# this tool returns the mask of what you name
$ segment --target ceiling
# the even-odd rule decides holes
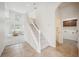
[[[79,8],[79,2],[64,2],[60,4],[59,8],[64,9],[62,8],[71,7],[75,7]]]
[[[28,13],[33,11],[34,9],[39,8],[40,5],[41,7],[44,6],[44,7],[47,6],[45,7],[50,6],[56,4],[55,2],[41,2],[43,3],[39,2],[5,2],[6,8],[12,10],[22,13]]]
[[[32,2],[6,2],[5,4],[7,9],[13,10],[21,13],[28,13],[34,10],[34,8],[38,6],[38,3]]]

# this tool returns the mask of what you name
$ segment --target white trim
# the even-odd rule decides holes
[[[65,21],[68,20],[79,19],[77,18],[66,18],[61,20]]]

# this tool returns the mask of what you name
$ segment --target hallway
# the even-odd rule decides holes
[[[59,3],[61,2],[51,2],[53,3],[45,2],[47,3],[43,2],[44,3],[38,2],[40,3],[36,2],[9,2],[11,3],[7,2],[0,2],[0,28],[1,26],[0,31],[0,56],[3,57],[61,57],[70,56],[68,57],[73,56],[78,56],[79,43],[79,36],[78,38],[79,34],[79,3],[74,2],[74,3],[69,2],[67,3],[63,2]],[[73,21],[68,21],[68,23],[67,22],[65,23],[69,26],[65,26],[63,27],[63,22],[69,20],[76,20],[72,22]],[[75,24],[73,25],[75,26],[71,26],[67,24]],[[58,41],[60,44],[57,43]],[[64,35],[61,34],[65,33],[64,34]],[[67,40],[62,40],[65,39]],[[78,42],[76,42],[77,40]],[[55,45],[57,44],[57,46]],[[63,32],[62,30],[63,29]],[[69,39],[71,40],[68,40]],[[63,45],[60,45],[61,44]]]

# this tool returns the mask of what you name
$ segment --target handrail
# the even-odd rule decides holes
[[[36,27],[34,23],[32,23],[32,24],[37,31],[39,32],[40,30]]]
[[[33,22],[32,24],[35,30],[38,34],[35,34],[35,33],[32,27],[31,27],[34,34],[37,40],[35,41],[37,41],[40,52],[41,52],[41,48],[40,41],[40,31]],[[31,25],[30,24],[30,26],[31,26]],[[37,37],[37,35],[38,35],[38,36]]]

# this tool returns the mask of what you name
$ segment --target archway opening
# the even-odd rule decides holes
[[[79,25],[79,14],[78,16],[79,12],[79,3],[75,2],[69,2],[67,3],[61,3],[59,7],[57,8],[56,13],[56,46],[58,50],[62,52],[65,56],[78,56],[78,35],[79,31],[78,33],[79,27],[78,29]]]

